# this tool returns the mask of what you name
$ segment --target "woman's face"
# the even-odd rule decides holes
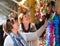
[[[27,14],[23,16],[23,20],[21,20],[25,23],[30,23],[30,18],[28,14]]]
[[[50,4],[47,8],[48,12],[50,13],[52,9],[52,6]]]
[[[18,21],[15,21],[13,25],[13,28],[17,30],[19,29]]]

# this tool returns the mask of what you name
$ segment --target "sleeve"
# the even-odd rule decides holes
[[[5,41],[4,46],[13,46],[12,43],[6,42]]]
[[[8,38],[10,39],[6,38],[4,42],[4,46],[14,46],[12,39]]]
[[[42,21],[37,22],[39,23],[35,23],[36,28],[37,30],[44,24],[44,20]]]
[[[44,25],[39,28],[41,29],[39,29],[35,32],[24,33],[23,31],[23,33],[26,35],[27,41],[35,40],[37,37],[41,36],[42,32],[43,33],[46,26],[47,25]]]

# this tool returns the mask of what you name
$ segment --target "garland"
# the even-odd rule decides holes
[[[54,13],[53,16],[50,16],[48,25],[46,29],[46,35],[47,33],[46,38],[46,46],[54,46],[53,42],[54,44],[54,25],[53,18],[55,17],[52,17],[56,15]]]
[[[60,35],[59,37],[60,33],[60,19],[59,15],[55,14],[57,15],[54,17],[54,27],[55,39],[55,46],[60,46]]]

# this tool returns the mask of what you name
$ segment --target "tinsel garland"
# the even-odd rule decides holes
[[[47,42],[46,46],[53,46],[54,40],[54,25],[52,21],[49,22],[52,22],[48,24],[47,28],[46,32],[47,30],[46,41]]]
[[[56,14],[56,16],[54,18],[54,27],[55,39],[55,46],[60,46],[60,16]]]
[[[53,45],[54,41],[54,23],[52,17],[52,15],[49,19],[48,25],[46,29],[46,35],[47,33],[46,38],[46,46],[53,46],[54,44]],[[55,14],[54,15],[55,17]]]
[[[57,14],[56,13],[53,19],[50,18],[49,23],[46,30],[47,35],[46,36],[46,46],[55,46],[60,46],[60,16]],[[54,39],[55,41],[55,45],[54,44]],[[55,36],[55,37],[54,38],[54,36]]]

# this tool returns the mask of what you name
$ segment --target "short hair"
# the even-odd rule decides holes
[[[51,2],[48,2],[47,6],[48,8],[51,4],[51,6],[55,6],[55,2],[54,1],[50,1]]]

